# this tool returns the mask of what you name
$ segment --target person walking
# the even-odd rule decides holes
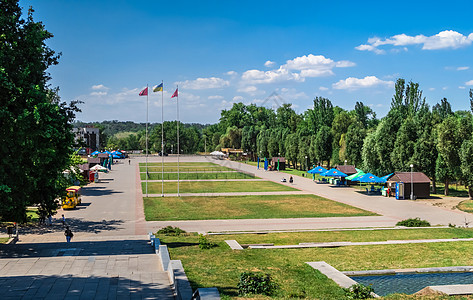
[[[293,177],[291,176],[289,180],[289,181],[292,185],[293,181]]]
[[[66,220],[64,214],[62,214],[62,219],[61,220],[64,227],[66,224]]]
[[[73,234],[69,227],[70,226],[66,226],[66,229],[64,234],[66,237],[67,244],[68,243],[70,243],[73,236]]]

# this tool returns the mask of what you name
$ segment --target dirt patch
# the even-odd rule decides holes
[[[430,204],[430,205],[444,208],[452,210],[458,210],[457,205],[461,202],[465,200],[466,200],[466,198],[460,197],[435,197],[437,198],[425,199],[418,199],[415,201],[420,202]]]

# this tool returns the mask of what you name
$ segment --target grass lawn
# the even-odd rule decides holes
[[[2,244],[6,243],[9,239],[10,238],[0,238],[0,244]]]
[[[187,181],[180,182],[180,193],[215,193],[238,192],[254,192],[277,191],[297,191],[292,187],[268,181],[253,181],[249,180],[247,181],[205,181],[185,182]],[[161,194],[161,182],[148,182],[148,193],[155,194]],[[164,182],[164,193],[177,193],[177,186],[178,182]],[[145,182],[142,183],[143,194],[145,191]]]
[[[180,162],[179,166],[186,166],[191,167],[189,166],[200,167],[215,167],[219,166],[218,164],[207,162]],[[173,166],[177,167],[177,162],[165,162],[164,165],[166,167]],[[160,162],[148,162],[148,166],[160,166],[163,164]],[[144,166],[147,164],[145,163],[139,163],[140,166]]]
[[[464,185],[449,184],[449,196],[454,197],[468,197],[468,192]],[[443,197],[444,195],[445,185],[442,183],[437,182],[436,185],[436,192],[435,194],[431,193],[431,196],[436,196]]]
[[[179,166],[179,171],[182,172],[211,172],[232,171],[236,171],[233,169],[221,166],[214,166],[216,167],[208,166]],[[148,166],[148,172],[161,172],[163,167],[159,166]],[[177,172],[178,170],[177,166],[165,166],[164,169],[165,172]],[[140,166],[140,172],[146,172],[146,167],[144,166]]]
[[[460,202],[457,208],[465,212],[472,213],[473,213],[473,200],[466,200],[461,202]]]
[[[253,179],[258,178],[253,175],[240,172],[208,172],[206,173],[180,173],[179,177],[181,180],[190,179],[188,180],[203,179]],[[164,180],[177,180],[177,173],[164,173]],[[161,180],[162,173],[149,173],[149,180]],[[141,180],[146,180],[146,173],[140,173]]]
[[[236,235],[208,236],[209,240],[218,246],[208,250],[199,250],[198,237],[192,234],[178,237],[160,236],[162,243],[167,244],[172,258],[181,260],[193,288],[204,287],[217,287],[223,299],[236,298],[238,278],[241,272],[250,271],[269,273],[280,286],[274,298],[279,299],[297,298],[316,299],[345,299],[342,289],[332,281],[317,271],[309,267],[304,262],[325,261],[341,271],[358,270],[409,268],[473,265],[473,242],[464,242],[417,244],[359,246],[332,248],[283,249],[266,250],[260,249],[233,251],[223,241],[227,239],[235,239],[242,244],[246,243],[275,242],[285,244],[292,244],[305,241],[334,241],[343,236],[342,241],[360,241],[394,239],[425,239],[445,237],[472,237],[473,233],[471,229],[446,228],[448,229],[425,229],[374,231],[367,231],[295,233],[278,233],[262,235]],[[256,299],[268,299],[269,297],[257,296]]]
[[[160,197],[144,198],[146,221],[179,220],[233,219],[254,219],[277,218],[297,218],[320,217],[365,216],[371,216],[376,214],[344,204],[313,195],[262,195],[254,196],[232,196],[208,197],[204,196],[196,197]]]

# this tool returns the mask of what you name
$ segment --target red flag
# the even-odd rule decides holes
[[[148,94],[148,87],[146,87],[146,88],[142,90],[139,94],[139,96],[147,96]]]
[[[171,97],[171,98],[178,97],[178,88],[177,88]]]

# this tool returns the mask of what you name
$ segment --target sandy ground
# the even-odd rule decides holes
[[[430,205],[445,208],[451,210],[458,210],[457,205],[463,201],[468,200],[468,198],[458,197],[434,197],[436,198],[424,199],[417,199],[416,202],[420,202],[430,204]]]

